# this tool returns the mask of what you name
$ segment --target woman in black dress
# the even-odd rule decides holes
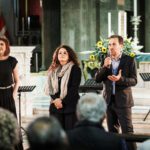
[[[50,109],[50,115],[52,115],[56,117],[60,122],[62,126],[65,130],[72,129],[77,119],[76,118],[76,112],[75,114],[76,109],[76,105],[79,98],[79,94],[78,91],[81,79],[81,71],[77,57],[73,49],[70,47],[66,45],[62,45],[58,47],[54,53],[53,57],[53,61],[49,69],[48,76],[48,84],[49,94],[51,98]]]
[[[9,56],[10,51],[9,42],[5,37],[0,37],[0,107],[1,107],[8,110],[13,113],[16,117],[17,118],[15,103],[15,98],[16,98],[19,85],[19,81],[18,66],[18,61],[13,57]],[[20,150],[23,149],[22,146],[21,142],[16,148],[16,149]]]

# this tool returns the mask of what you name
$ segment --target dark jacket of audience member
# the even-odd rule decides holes
[[[36,119],[31,123],[29,125],[27,129],[27,137],[29,144],[30,148],[28,149],[33,150],[67,150],[68,146],[68,141],[66,135],[66,134],[55,117],[51,116],[49,117],[40,117]]]
[[[106,132],[104,128],[103,129],[102,124],[105,114],[106,110],[106,106],[105,102],[102,97],[97,96],[99,95],[93,94],[88,94],[86,95],[81,97],[78,103],[77,108],[77,115],[79,122],[78,122],[73,130],[67,132],[69,141],[71,148],[71,149],[85,150],[125,150],[126,148],[126,146],[124,140],[112,133],[110,133]]]

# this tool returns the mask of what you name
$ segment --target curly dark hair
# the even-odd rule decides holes
[[[51,64],[49,68],[50,71],[52,69],[53,71],[56,67],[57,68],[58,65],[60,65],[58,58],[58,54],[60,49],[62,48],[66,49],[66,50],[68,53],[69,57],[69,61],[72,61],[75,65],[79,66],[80,64],[78,60],[78,58],[75,52],[70,46],[66,45],[62,44],[64,45],[59,45],[61,46],[57,47],[53,54],[53,59]]]

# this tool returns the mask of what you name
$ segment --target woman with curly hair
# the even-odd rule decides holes
[[[76,111],[76,105],[79,98],[79,94],[78,91],[81,79],[81,69],[80,69],[78,60],[76,54],[72,48],[66,45],[60,45],[55,51],[53,57],[52,63],[49,68],[48,73],[48,88],[49,94],[51,98],[50,106],[49,111],[50,109],[50,115],[52,115],[56,117],[60,122],[62,126],[65,130],[72,129],[77,119],[76,118],[75,109]]]

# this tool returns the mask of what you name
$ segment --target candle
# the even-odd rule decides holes
[[[134,16],[137,16],[137,0],[134,0]]]
[[[36,64],[35,65],[35,69],[37,73],[38,71],[38,53],[36,51],[35,56],[35,62]]]
[[[108,38],[111,34],[111,12],[108,12]]]
[[[30,17],[28,17],[28,30],[30,30]]]
[[[124,38],[127,38],[127,14],[128,13],[124,12]]]
[[[121,22],[122,20],[121,19],[122,15],[121,17],[122,13],[121,15],[122,11],[119,11],[118,16],[118,35],[119,35],[123,34],[121,32],[122,28],[121,30],[122,27]]]
[[[119,11],[118,16],[118,35],[120,35],[124,37],[125,39],[127,36],[127,16],[125,11]]]

